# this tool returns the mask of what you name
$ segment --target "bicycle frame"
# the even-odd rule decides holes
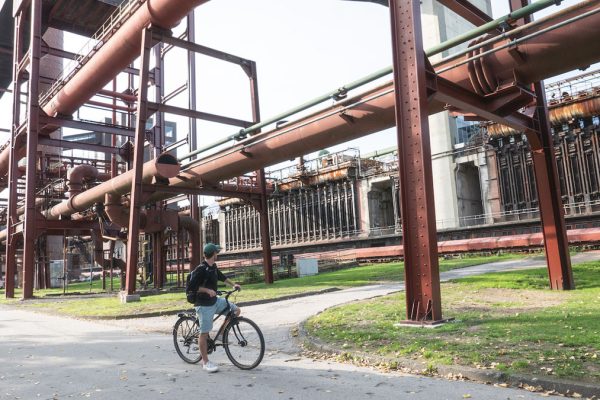
[[[214,339],[208,336],[207,341],[208,352],[209,354],[216,349],[217,346],[223,346],[223,342],[217,342],[215,338],[222,337],[224,331],[229,324],[237,318],[232,308],[228,299],[229,296],[237,290],[224,292],[222,291],[217,291],[217,295],[225,294],[224,298],[225,298],[227,305],[225,309],[218,314],[213,318],[213,323],[222,316],[224,316],[224,320],[214,336]],[[179,313],[178,316],[179,317],[186,315],[195,318],[198,322],[198,317],[195,311],[193,312],[189,311],[184,313]],[[197,338],[199,333],[195,333],[192,337]]]
[[[221,297],[224,293],[226,304],[224,309],[213,318],[213,323],[223,315],[224,320],[212,338],[208,334],[207,341],[207,350],[209,354],[213,353],[218,346],[222,346],[231,362],[240,369],[249,370],[259,365],[264,355],[265,347],[264,337],[258,326],[251,319],[236,316],[228,297],[237,290],[226,292],[217,292]],[[195,364],[201,360],[201,356],[198,352],[199,348],[199,320],[195,312],[187,311],[178,314],[179,320],[175,323],[173,331],[173,339],[177,353],[183,360],[191,364]],[[250,353],[253,358],[247,358]]]

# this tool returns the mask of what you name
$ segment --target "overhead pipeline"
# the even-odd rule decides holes
[[[436,64],[435,71],[441,71],[440,76],[473,92],[485,95],[493,93],[507,83],[529,84],[573,70],[585,68],[598,61],[600,50],[600,13],[595,12],[600,6],[600,0],[587,0],[555,13],[553,18],[546,18],[538,23],[528,24],[529,28],[521,28],[518,35],[507,40],[501,40],[468,53],[461,57]],[[572,19],[577,19],[576,23],[565,23]],[[481,40],[476,40],[470,46],[475,46]],[[519,38],[524,38],[521,43]]]
[[[146,0],[145,4],[138,9],[132,16],[128,18],[118,30],[76,74],[65,84],[63,88],[42,107],[44,112],[49,116],[64,115],[70,115],[98,92],[140,55],[142,30],[151,24],[164,29],[170,29],[176,26],[190,11],[209,0]]]
[[[55,220],[60,218],[60,216],[67,216],[86,209],[99,202],[104,202],[105,194],[120,195],[129,193],[133,179],[135,170],[132,169],[127,172],[83,192],[72,196],[67,200],[60,203],[43,213],[47,219]],[[179,172],[179,165],[175,157],[168,154],[162,154],[157,158],[143,164],[142,177],[142,182],[147,184],[152,182],[156,178],[164,180],[176,176]]]
[[[274,130],[255,135],[230,148],[199,160],[170,180],[170,185],[181,187],[215,186],[221,180],[237,176],[305,154],[395,126],[393,82],[388,83]],[[514,58],[515,49],[507,48],[500,49],[485,59],[487,70],[498,76],[498,84],[517,76],[520,83],[525,85],[554,76],[582,65],[588,65],[600,60],[600,41],[591,39],[600,37],[600,12],[579,21],[577,29],[568,26],[559,28],[533,38],[533,43],[526,42],[517,49],[523,58]],[[463,64],[440,75],[474,92],[469,76],[469,64]],[[585,7],[573,8],[560,12],[560,17],[553,20],[553,24],[573,17],[574,13],[582,14],[599,5],[600,1],[592,1]],[[429,115],[445,110],[446,102],[439,101],[434,94],[428,105]],[[151,200],[165,198],[166,194],[156,194]],[[561,56],[573,53],[575,58]]]
[[[378,88],[371,90],[277,129],[254,136],[214,155],[204,158],[178,175],[170,178],[170,184],[177,187],[215,187],[221,180],[237,176],[305,154],[391,127],[395,126],[393,83],[390,82]],[[579,20],[575,26],[564,26],[535,37],[515,48],[501,48],[502,41],[498,42],[499,49],[482,59],[487,71],[497,77],[498,84],[517,77],[520,83],[529,84],[600,60],[600,42],[595,39],[600,36],[600,13]],[[140,32],[149,19],[157,15],[167,15],[164,20],[174,24],[190,10],[183,11],[167,0],[153,0],[148,2],[150,8],[143,6],[144,13],[123,26],[120,32],[106,44],[107,53],[98,52],[88,65],[93,65],[107,81],[124,67],[114,61],[124,56],[118,44],[125,39],[129,39],[128,45],[122,45],[131,51],[131,46],[138,46]],[[91,89],[88,82],[82,82],[80,76],[87,76],[87,81],[101,81],[84,67],[53,101],[50,113],[68,112],[77,107],[98,89]],[[87,208],[97,201],[101,201],[107,191],[99,192],[104,184],[109,189],[129,175],[131,171],[92,189],[95,194],[82,199],[85,192],[52,208],[49,218],[54,218]],[[441,76],[474,92],[469,76],[470,66],[466,63],[444,72]],[[551,24],[555,24],[586,12],[599,5],[600,1],[588,1],[587,7],[571,8],[560,12],[560,17],[552,20]],[[431,114],[444,110],[445,103],[435,100],[435,95],[427,110]],[[119,184],[118,194],[128,193],[131,184],[129,180],[125,185]],[[185,4],[192,8],[204,2],[199,0],[185,0]],[[164,198],[172,196],[168,194],[151,196],[150,202],[159,197]],[[523,35],[531,33],[525,29]]]

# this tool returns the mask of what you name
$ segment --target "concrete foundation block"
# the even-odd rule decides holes
[[[127,292],[123,291],[122,290],[119,294],[120,302],[123,303],[137,302],[140,301],[140,295],[138,294],[127,294]]]

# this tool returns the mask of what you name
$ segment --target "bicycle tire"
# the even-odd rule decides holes
[[[252,320],[242,317],[237,317],[234,321],[227,326],[223,334],[223,346],[228,357],[235,366],[243,370],[249,370],[254,368],[259,365],[263,358],[265,350],[265,344],[263,335],[260,329]]]
[[[198,321],[196,318],[189,316],[183,316],[178,319],[173,328],[173,339],[175,348],[178,355],[186,362],[192,364],[196,364],[201,360],[201,356],[198,343]]]

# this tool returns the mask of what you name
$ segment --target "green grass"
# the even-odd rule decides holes
[[[600,262],[577,264],[573,268],[577,291],[549,291],[546,269],[540,269],[481,275],[442,284],[443,317],[454,317],[455,321],[434,329],[397,327],[393,325],[405,319],[405,298],[403,293],[331,309],[311,319],[307,324],[308,333],[347,351],[375,354],[389,358],[391,363],[400,364],[407,359],[420,361],[427,365],[458,365],[531,375],[549,375],[563,378],[599,383],[600,376]]]
[[[344,269],[301,278],[278,280],[272,285],[267,285],[263,283],[244,285],[243,290],[232,299],[236,302],[241,302],[270,299],[333,288],[346,288],[374,284],[396,282],[403,280],[403,263],[385,263]],[[63,292],[57,288],[46,291],[36,291],[35,294],[38,299],[24,302],[4,299],[4,292],[0,290],[0,303],[10,304],[74,316],[85,317],[102,316],[106,317],[159,312],[175,312],[190,308],[182,292],[174,292],[142,297],[140,302],[121,304],[116,296],[97,298],[43,298],[47,293]],[[523,256],[515,255],[503,255],[499,256],[474,256],[445,260],[440,260],[440,272],[490,262],[502,261]],[[89,282],[75,284],[81,286],[81,292],[89,291]],[[115,288],[118,288],[118,282],[114,282]],[[95,285],[100,285],[100,281],[95,281]],[[17,290],[16,299],[21,294]],[[70,285],[72,289],[78,286]]]

